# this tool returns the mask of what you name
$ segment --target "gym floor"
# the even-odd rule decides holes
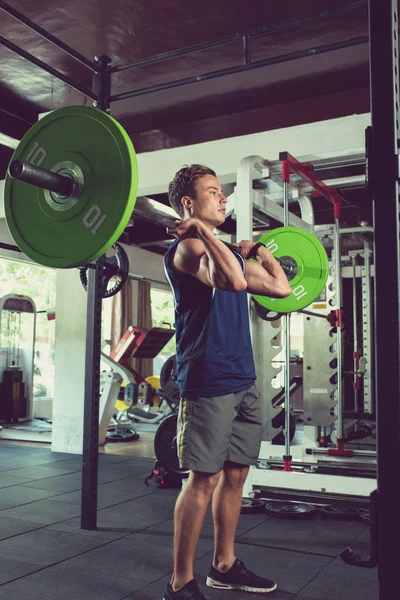
[[[99,455],[98,530],[89,532],[80,529],[81,457],[69,454],[53,453],[49,447],[0,441],[0,600],[157,600],[161,600],[165,585],[170,576],[173,557],[173,507],[179,490],[161,489],[152,482],[148,488],[143,481],[149,475],[153,461],[151,432],[143,432],[140,443],[108,445]],[[268,597],[283,600],[375,600],[378,596],[377,571],[346,566],[338,555],[350,543],[355,551],[369,554],[369,529],[359,522],[339,522],[318,518],[311,521],[288,521],[271,518],[262,513],[241,515],[237,532],[237,553],[250,568],[277,581],[279,589]],[[203,585],[212,557],[212,517],[208,511],[196,554],[195,575]],[[258,598],[256,594],[213,590],[202,585],[203,591],[211,600]]]

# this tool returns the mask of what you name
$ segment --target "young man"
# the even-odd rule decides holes
[[[214,171],[199,164],[180,169],[169,186],[169,201],[182,220],[170,232],[177,238],[170,246],[164,258],[165,272],[174,293],[178,380],[182,397],[179,410],[177,443],[181,467],[191,470],[187,483],[180,494],[175,507],[174,570],[172,578],[165,591],[164,600],[205,600],[193,576],[194,555],[207,507],[212,497],[215,545],[213,561],[206,582],[209,587],[267,593],[276,589],[276,583],[249,571],[234,554],[234,539],[242,501],[242,489],[250,466],[257,463],[262,434],[260,397],[255,384],[256,378],[250,336],[247,293],[286,298],[292,291],[279,264],[265,247],[250,241],[238,242],[242,253],[232,251],[214,235],[214,229],[225,221],[227,200]],[[251,257],[258,261],[244,262]]]

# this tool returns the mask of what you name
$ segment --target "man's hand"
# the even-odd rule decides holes
[[[247,260],[247,257],[253,247],[255,246],[256,242],[251,241],[247,240],[243,240],[239,242],[235,244],[235,245],[239,246],[242,250],[242,257]]]
[[[176,220],[176,226],[171,228],[167,228],[167,233],[176,237],[182,239],[191,235],[191,234],[198,233],[201,226],[201,222],[195,218],[189,218],[182,221]]]

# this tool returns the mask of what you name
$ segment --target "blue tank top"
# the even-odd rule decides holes
[[[180,240],[176,240],[170,246],[164,257],[164,270],[174,295],[175,309],[176,353],[179,389],[182,396],[197,395],[206,397],[219,396],[242,391],[252,386],[256,378],[250,333],[247,290],[235,293],[213,289],[191,275],[179,272],[171,266],[171,258]],[[241,264],[244,271],[244,261],[239,253],[233,252]]]

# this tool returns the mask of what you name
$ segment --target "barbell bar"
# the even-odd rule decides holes
[[[5,190],[5,212],[8,228],[18,247],[35,262],[51,267],[64,268],[86,265],[105,253],[117,241],[134,213],[138,184],[138,168],[135,150],[127,132],[113,117],[99,110],[83,106],[75,106],[54,111],[37,122],[25,135],[13,154],[6,177]],[[254,296],[254,300],[265,308],[282,314],[303,309],[316,299],[325,286],[328,274],[328,259],[324,248],[317,238],[304,230],[292,227],[283,227],[264,234],[260,239],[280,263],[292,288],[292,295],[283,299],[273,299],[262,296]],[[176,224],[176,220],[149,213],[148,220],[170,228]],[[240,247],[226,243],[233,250],[240,253]]]
[[[73,178],[58,174],[23,161],[18,159],[12,161],[9,167],[9,172],[11,177],[38,187],[55,193],[62,196],[68,196],[72,193],[74,183]]]
[[[65,197],[70,195],[73,190],[74,182],[72,178],[66,176],[51,172],[18,159],[11,162],[8,170],[11,177],[18,180],[35,186],[41,189],[48,190]],[[146,215],[145,219],[160,225],[171,228],[177,225],[178,219],[169,218],[149,212]],[[242,254],[242,249],[238,246],[224,241],[223,243],[232,251]],[[284,270],[290,275],[293,270],[293,264],[289,264],[281,263]]]

